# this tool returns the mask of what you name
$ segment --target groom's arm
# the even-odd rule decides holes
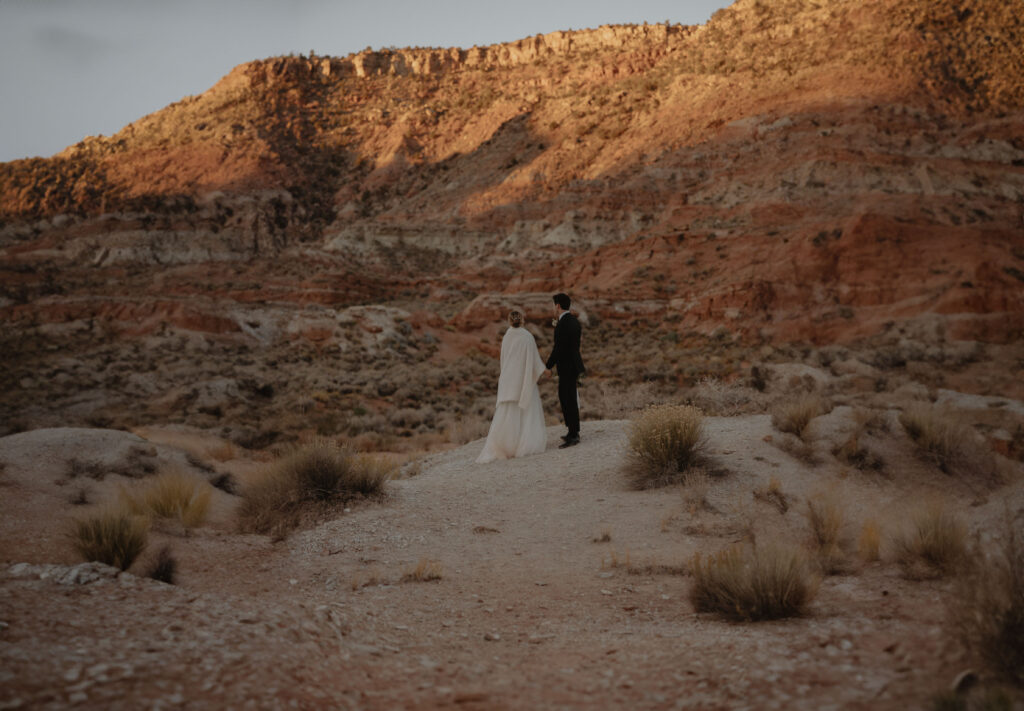
[[[551,370],[557,362],[557,358],[560,353],[561,345],[561,321],[555,328],[553,347],[550,355],[546,363],[547,370]]]

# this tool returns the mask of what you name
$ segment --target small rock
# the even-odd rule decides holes
[[[484,638],[485,641],[500,641],[500,634],[488,632],[489,633],[485,633]]]
[[[607,596],[613,595],[612,591],[604,589],[600,589],[602,590],[600,591],[602,595],[609,595]]]
[[[77,682],[81,676],[82,672],[82,667],[77,665],[67,670],[63,675],[64,680],[70,683]]]

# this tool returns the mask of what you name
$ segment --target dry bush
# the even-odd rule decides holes
[[[704,412],[716,416],[732,416],[763,411],[763,398],[754,389],[739,383],[726,384],[717,378],[705,376],[689,390],[687,401]]]
[[[859,435],[855,432],[842,444],[832,449],[832,454],[839,460],[862,471],[872,470],[881,472],[885,465],[882,457],[861,444]]]
[[[706,498],[710,489],[711,479],[704,470],[688,472],[682,479],[682,496],[684,507],[692,516],[701,510],[714,510]]]
[[[866,562],[871,562],[876,561],[880,558],[881,535],[881,531],[877,522],[871,519],[863,524],[857,543],[858,554],[861,559]]]
[[[979,654],[990,668],[1018,686],[1024,686],[1024,520],[1019,517],[1016,522],[1007,513],[998,547],[994,555],[986,555],[978,549],[972,551],[971,564],[957,582],[951,610],[953,620],[964,641]]]
[[[825,408],[822,398],[818,393],[808,393],[794,399],[784,400],[777,403],[771,408],[771,423],[782,432],[793,434],[805,441],[809,435],[809,426],[812,420],[824,412]]]
[[[71,537],[75,550],[87,561],[96,561],[126,570],[145,548],[148,541],[148,523],[145,518],[134,514],[124,506],[111,506],[86,516],[72,520]]]
[[[438,561],[425,558],[421,558],[415,567],[405,572],[400,580],[403,582],[425,582],[441,580],[443,576],[443,568],[440,562]]]
[[[244,532],[263,533],[279,538],[299,525],[304,514],[355,498],[381,496],[389,470],[381,466],[374,460],[359,456],[327,440],[317,439],[305,445],[299,446],[263,470],[262,474],[243,490],[241,504],[238,509],[239,528]]]
[[[847,542],[843,536],[844,516],[838,497],[834,494],[827,494],[808,498],[805,514],[811,531],[811,541],[817,562],[824,573],[830,575],[842,573],[848,569]]]
[[[468,416],[464,417],[458,417],[446,425],[445,430],[447,441],[461,445],[486,437],[488,433],[490,422],[480,417]]]
[[[816,451],[813,443],[790,434],[783,434],[773,440],[774,445],[780,450],[809,467],[815,467],[821,463],[820,459]]]
[[[771,504],[776,507],[781,514],[785,514],[788,510],[789,506],[788,498],[782,490],[780,480],[774,476],[771,476],[767,484],[759,489],[753,491],[754,498]]]
[[[697,612],[716,612],[732,619],[749,621],[782,618],[801,614],[817,592],[817,580],[812,574],[802,551],[793,547],[771,545],[767,546],[734,546],[706,558],[696,554],[690,567],[694,578],[689,597]]]
[[[946,409],[921,403],[913,405],[900,414],[899,420],[904,429],[923,455],[946,473],[958,471],[969,473],[983,472],[987,469],[989,474],[993,473],[994,463],[991,453],[983,450],[976,445],[973,430],[957,421],[954,414]]]
[[[967,551],[967,529],[960,519],[940,502],[929,502],[912,511],[908,523],[894,536],[892,541],[898,562],[908,577],[915,579],[944,576],[954,572],[965,562]]]
[[[210,485],[194,476],[180,472],[170,471],[159,475],[134,492],[121,488],[120,497],[124,504],[135,514],[152,517],[177,520],[187,528],[193,528],[202,524],[207,515],[213,491]]]
[[[655,486],[678,480],[696,461],[704,445],[703,417],[699,410],[691,406],[663,405],[647,408],[633,421],[629,435],[628,447],[634,459],[633,468],[634,484],[640,488]]]

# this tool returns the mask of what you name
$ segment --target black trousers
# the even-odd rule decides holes
[[[559,400],[564,420],[568,430],[568,437],[579,437],[580,421],[577,388],[577,378],[575,374],[563,376],[560,373],[558,385]]]

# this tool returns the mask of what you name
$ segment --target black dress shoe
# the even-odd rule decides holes
[[[562,449],[574,446],[580,443],[580,439],[577,437],[572,437],[566,439],[560,446],[559,444],[559,449]]]

